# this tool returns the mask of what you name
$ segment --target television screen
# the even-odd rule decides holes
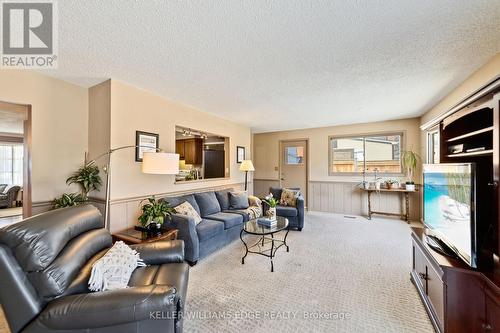
[[[438,238],[457,254],[461,258],[471,266],[475,268],[475,220],[474,211],[475,197],[474,164],[468,163],[461,164],[424,164],[424,221],[427,227],[431,229],[431,234]]]

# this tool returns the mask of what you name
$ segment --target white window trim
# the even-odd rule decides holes
[[[332,157],[332,139],[353,138],[358,138],[362,137],[365,138],[371,136],[382,136],[401,135],[400,152],[404,151],[406,147],[406,131],[402,131],[377,132],[371,133],[354,134],[342,135],[332,135],[328,137],[328,176],[362,176],[364,172],[333,172],[331,169]],[[379,172],[378,175],[380,176],[384,176],[403,177],[405,174],[402,165],[401,157],[400,159],[401,172],[397,173],[389,173]],[[374,172],[365,172],[364,175],[374,175]],[[363,152],[365,155],[365,142],[363,139]],[[364,166],[365,171],[366,169],[366,158],[363,162]]]

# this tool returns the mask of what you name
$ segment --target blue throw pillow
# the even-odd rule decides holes
[[[218,200],[222,211],[227,210],[230,208],[229,196],[229,192],[234,190],[230,189],[226,189],[224,190],[216,191],[215,194]]]
[[[230,209],[247,209],[249,206],[248,197],[248,193],[244,191],[239,191],[241,192],[229,192],[229,195]]]
[[[200,209],[201,215],[203,217],[220,212],[221,208],[219,202],[216,197],[214,192],[204,192],[200,193],[195,193],[194,196],[198,205]]]

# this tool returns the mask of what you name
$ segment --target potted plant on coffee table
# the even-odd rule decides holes
[[[265,197],[263,201],[267,203],[269,205],[269,209],[267,210],[266,215],[269,219],[274,220],[276,219],[276,207],[278,203],[278,200],[274,198],[272,193],[271,193]]]
[[[420,159],[419,155],[411,150],[407,150],[402,152],[402,162],[403,166],[406,170],[407,177],[408,179],[406,182],[405,186],[406,190],[411,191],[415,191],[415,184],[413,179],[414,171],[416,170],[418,162],[420,161]]]
[[[141,208],[142,213],[138,219],[142,227],[151,232],[158,232],[161,228],[166,218],[170,218],[170,217],[173,212],[173,208],[169,206],[167,202],[163,200],[156,200],[154,196],[143,200],[139,203],[142,205]],[[145,200],[147,203],[143,205],[142,204]]]

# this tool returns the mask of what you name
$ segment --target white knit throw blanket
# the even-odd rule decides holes
[[[121,241],[117,241],[113,246],[105,255],[94,263],[92,267],[91,276],[88,283],[89,290],[94,291],[100,291],[121,289],[126,288],[130,279],[132,273],[138,266],[147,266],[139,256],[139,253],[128,246]]]

